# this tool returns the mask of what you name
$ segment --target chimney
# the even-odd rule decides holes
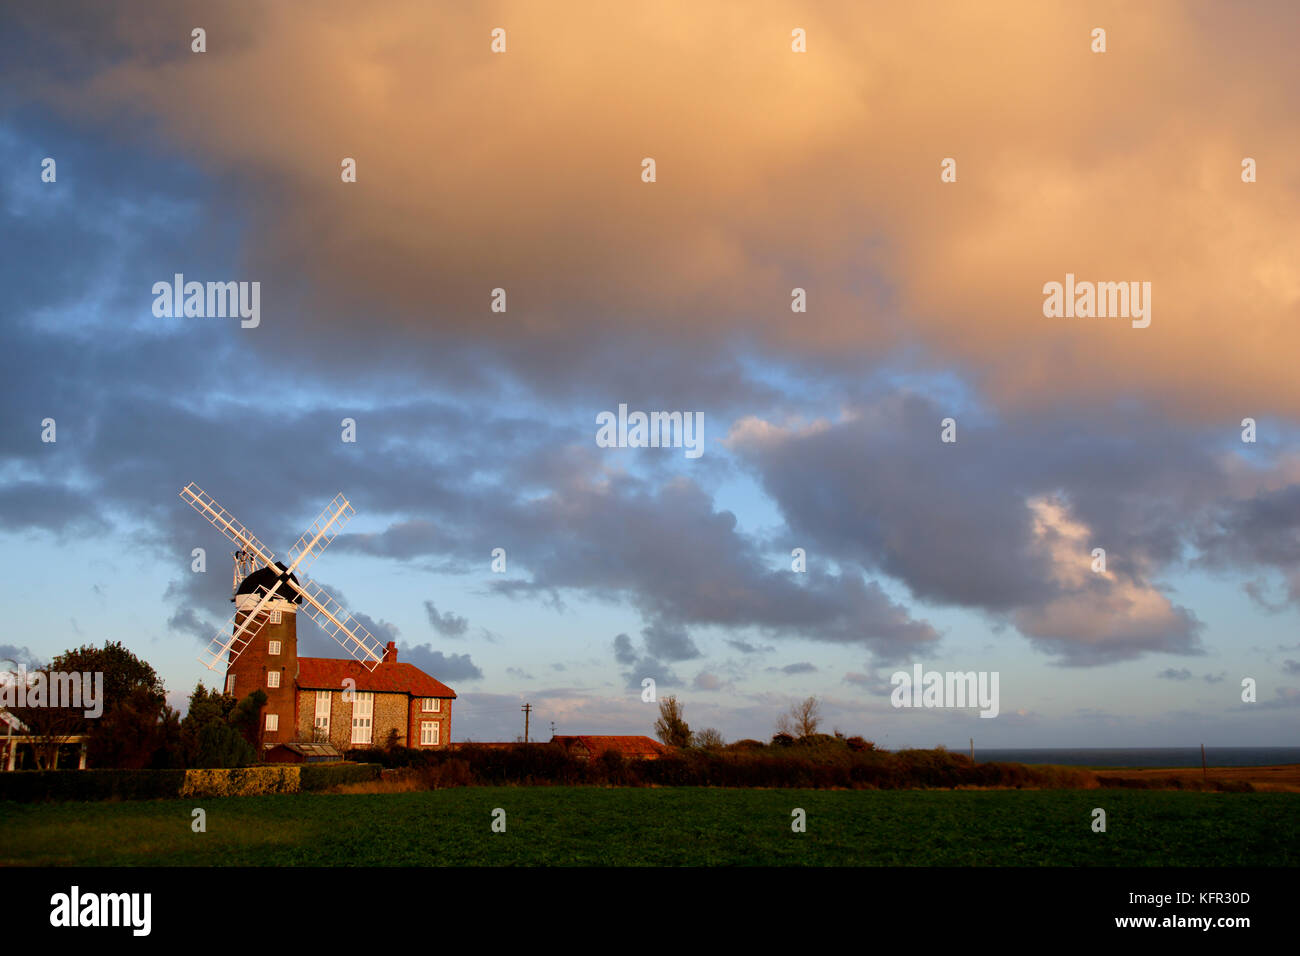
[[[383,657],[383,663],[397,663],[397,651],[395,641],[389,641]]]

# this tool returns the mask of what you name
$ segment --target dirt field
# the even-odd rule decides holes
[[[1208,783],[1211,787],[1217,782],[1228,784],[1248,783],[1258,792],[1300,792],[1300,765],[1282,765],[1278,766],[1227,767],[1209,768],[1203,776],[1201,768],[1176,768],[1097,770],[1093,772],[1100,778],[1131,781],[1140,786],[1148,786],[1153,788],[1172,787],[1184,784],[1180,789],[1199,789]]]

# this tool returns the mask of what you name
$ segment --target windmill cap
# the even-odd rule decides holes
[[[282,562],[277,562],[275,567],[262,567],[246,576],[240,583],[235,592],[236,596],[256,593],[260,589],[270,590],[280,580],[286,577],[295,583],[299,582],[295,574],[286,574],[287,568]],[[294,589],[282,586],[275,596],[294,603],[302,603],[302,596]]]

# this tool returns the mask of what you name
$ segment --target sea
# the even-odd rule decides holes
[[[1199,746],[1188,747],[1154,748],[1077,749],[1073,748],[975,749],[975,761],[980,762],[1012,762],[1028,764],[1051,764],[1076,766],[1130,768],[1201,767],[1201,751]],[[1206,765],[1213,767],[1300,764],[1300,747],[1222,747],[1206,746],[1205,751]],[[951,747],[954,751],[966,753],[969,748]]]

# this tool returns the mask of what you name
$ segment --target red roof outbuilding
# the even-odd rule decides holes
[[[628,759],[654,759],[669,753],[669,748],[655,740],[644,735],[624,736],[600,735],[583,735],[567,736],[557,735],[552,738],[552,743],[559,743],[576,756],[596,757],[605,752],[613,751]]]

